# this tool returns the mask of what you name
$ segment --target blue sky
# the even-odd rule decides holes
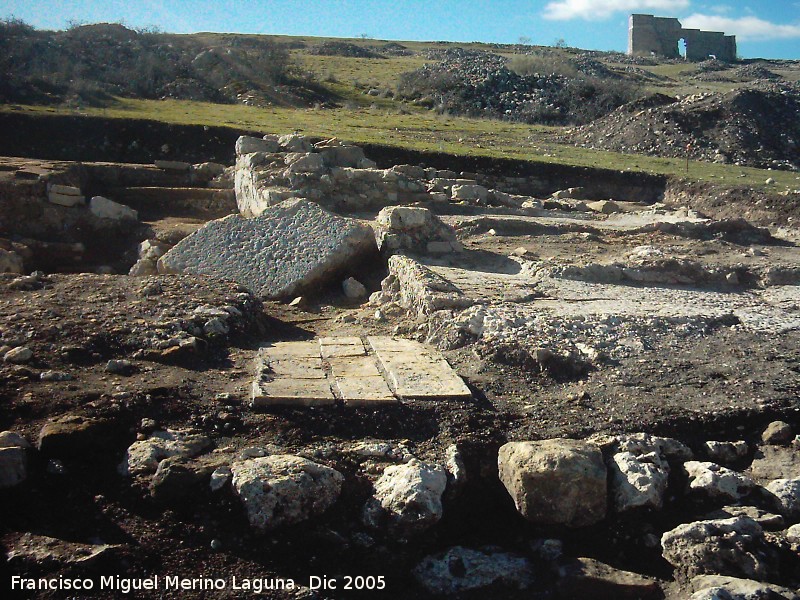
[[[627,43],[627,16],[633,11],[680,18],[685,27],[724,31],[737,35],[740,55],[746,58],[760,57],[800,59],[800,0],[733,1],[727,0],[545,0],[253,0],[78,0],[72,1],[4,0],[0,6],[0,17],[14,16],[42,29],[62,29],[72,22],[122,22],[131,27],[156,26],[165,31],[180,33],[207,31],[350,37],[366,34],[377,39],[473,41],[515,43],[523,36],[535,44],[549,45],[562,37],[568,45],[589,49],[625,51]]]

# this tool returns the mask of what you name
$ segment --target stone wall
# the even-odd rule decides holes
[[[686,43],[686,59],[690,61],[702,61],[712,55],[722,61],[735,61],[737,53],[735,37],[721,32],[711,32],[694,29],[684,29],[676,18],[665,18],[642,14],[632,14],[629,23],[629,45],[628,54],[639,56],[655,55],[670,58],[680,58],[678,46],[680,40],[684,39]]]

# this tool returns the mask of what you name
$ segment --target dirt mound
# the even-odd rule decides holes
[[[800,110],[800,88],[795,84],[772,84],[764,82],[724,94],[709,93],[697,94],[669,103],[666,96],[658,95],[623,106],[605,117],[568,133],[566,140],[580,146],[620,152],[678,158],[689,157],[693,159],[728,163],[761,168],[797,169],[799,164],[800,124],[796,116]]]

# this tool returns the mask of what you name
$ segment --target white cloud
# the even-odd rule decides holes
[[[669,15],[680,9],[686,9],[690,4],[690,0],[556,0],[548,3],[544,9],[544,18],[552,20],[570,20],[579,18],[586,20],[605,19],[618,12],[633,13],[645,11],[652,12],[661,12]]]
[[[731,18],[715,15],[693,14],[680,20],[684,28],[702,29],[708,31],[720,31],[737,36],[738,40],[746,41],[776,39],[800,38],[800,25],[792,24],[777,24],[752,16],[737,18]]]

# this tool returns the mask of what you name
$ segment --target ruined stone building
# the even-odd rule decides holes
[[[678,19],[657,17],[644,14],[631,14],[629,24],[629,38],[628,55],[645,56],[656,55],[669,58],[680,58],[679,43],[682,38],[686,45],[686,61],[701,61],[713,56],[722,61],[736,61],[737,50],[735,36],[717,32],[702,31],[697,29],[685,29]]]

